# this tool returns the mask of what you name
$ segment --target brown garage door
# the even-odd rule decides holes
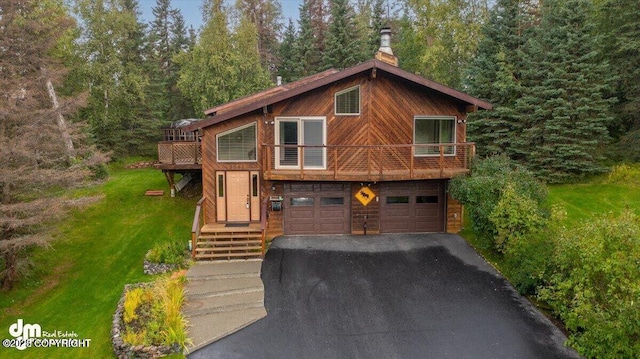
[[[284,184],[284,218],[285,234],[341,234],[350,233],[350,185],[346,183],[305,183],[293,182]]]
[[[412,181],[405,182],[381,183],[380,192],[380,228],[382,233],[440,232],[444,232],[445,197],[444,193],[445,181]]]

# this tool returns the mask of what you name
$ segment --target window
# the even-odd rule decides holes
[[[416,196],[416,203],[421,204],[437,204],[439,199],[439,197],[437,196]]]
[[[277,162],[275,168],[293,168],[297,169],[302,166],[305,169],[326,169],[326,163],[326,123],[325,118],[308,117],[310,118],[276,118],[276,125],[275,142],[277,145],[275,153]]]
[[[333,206],[344,205],[344,197],[322,197],[321,200],[321,206]]]
[[[405,204],[409,203],[409,196],[388,196],[386,199],[386,203],[389,204]]]
[[[335,115],[360,115],[360,86],[357,86],[335,93]]]
[[[304,197],[296,197],[290,199],[291,206],[313,206],[314,204],[314,198]]]
[[[252,174],[252,195],[253,197],[257,197],[258,195],[258,175],[256,174]]]
[[[222,197],[221,198],[225,196],[224,193],[224,176],[223,174],[219,174],[218,177],[218,197]]]
[[[256,133],[257,127],[255,123],[252,123],[217,135],[217,160],[220,162],[251,162],[257,160],[257,137]]]
[[[456,117],[415,117],[414,126],[414,145],[427,145],[440,144],[455,143],[455,131]],[[415,151],[416,156],[440,155],[440,146],[416,146]],[[455,146],[444,146],[444,155],[455,155]]]

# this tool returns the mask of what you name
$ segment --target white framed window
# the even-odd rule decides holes
[[[414,156],[435,156],[440,155],[440,146],[418,146],[423,145],[452,144],[456,143],[456,116],[414,116],[414,143],[416,146],[414,152]],[[455,146],[444,146],[444,154],[450,156],[455,155]]]
[[[334,102],[335,106],[335,115],[360,115],[360,86],[358,85],[353,87],[346,89],[336,93]]]
[[[303,117],[297,118],[285,117],[275,118],[275,142],[277,146],[275,150],[276,166],[277,169],[326,169],[326,117]]]
[[[257,127],[256,123],[252,123],[218,134],[216,137],[217,149],[217,162],[253,162],[257,161]]]

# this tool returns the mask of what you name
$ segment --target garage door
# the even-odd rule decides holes
[[[343,234],[350,233],[350,185],[346,183],[299,183],[295,182],[284,184],[284,218],[285,234]]]
[[[407,182],[381,183],[380,192],[380,228],[382,233],[443,232],[444,232],[444,219],[445,197],[444,193],[445,181],[412,181]]]

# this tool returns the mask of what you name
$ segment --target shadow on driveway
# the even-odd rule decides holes
[[[277,238],[267,253],[262,269],[267,317],[242,330],[191,354],[190,358],[579,358],[577,354],[562,345],[566,339],[562,333],[521,296],[459,236],[442,234],[403,234],[370,236],[287,236]]]

